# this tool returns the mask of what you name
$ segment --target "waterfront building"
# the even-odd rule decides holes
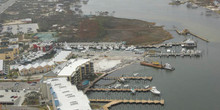
[[[71,84],[68,80],[67,82],[67,78],[51,78],[53,79],[48,79],[42,82],[40,86],[41,86],[42,97],[41,95],[42,102],[51,102],[54,110],[91,110],[90,103],[88,98],[83,92],[83,91],[78,90],[76,86]]]
[[[92,77],[94,75],[94,71],[93,62],[92,63],[90,59],[73,59],[69,60],[66,64],[60,71],[58,74],[58,77],[67,77],[67,78],[71,83],[77,85],[78,87],[81,81],[82,83],[82,80]]]

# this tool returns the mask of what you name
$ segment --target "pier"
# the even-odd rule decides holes
[[[134,104],[159,104],[164,105],[164,100],[118,100],[114,99],[116,100],[110,99],[90,99],[89,98],[90,102],[110,102],[103,106],[103,108],[105,110],[109,110],[110,107],[121,103],[127,104],[125,103]]]
[[[125,79],[134,80],[150,80],[150,81],[154,78],[150,77],[106,77],[102,79],[107,80],[117,80],[121,78]]]
[[[166,56],[164,57],[175,56],[173,57],[182,56],[180,57],[188,56],[193,57],[193,56],[197,57],[201,56],[201,53],[149,53],[145,54],[148,55],[152,57],[161,57]]]
[[[87,90],[90,91],[106,91],[119,92],[129,92],[132,90],[130,89],[124,89],[110,88],[91,88]],[[149,88],[143,89],[133,89],[137,92],[146,92],[152,89],[150,86]]]
[[[189,30],[185,29],[182,31],[174,30],[180,35],[185,35],[189,34],[200,39],[204,41],[209,42],[208,39],[206,39],[197,35],[190,32]]]

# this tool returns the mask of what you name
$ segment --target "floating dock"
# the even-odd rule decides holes
[[[163,57],[163,56],[167,57],[171,56],[172,58],[172,56],[176,57],[179,56],[184,57],[185,56],[196,57],[200,57],[201,55],[201,53],[148,53],[145,55],[148,55],[152,57]]]
[[[150,77],[106,77],[102,79],[107,80],[117,80],[121,78],[125,79],[134,80],[150,80],[150,81],[154,78]]]
[[[91,88],[87,90],[90,91],[106,91],[119,92],[129,92],[132,90],[130,89],[124,89],[110,88]],[[149,88],[143,89],[133,89],[137,92],[146,92],[152,89],[150,86]]]
[[[164,102],[166,101],[162,100],[120,100],[106,99],[89,99],[91,103],[92,102],[110,102],[103,106],[103,108],[105,110],[109,110],[110,107],[121,103],[128,104],[126,103],[131,104],[159,104],[164,105]]]

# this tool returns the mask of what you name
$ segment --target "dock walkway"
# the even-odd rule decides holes
[[[102,79],[107,80],[117,80],[121,78],[125,79],[136,80],[152,80],[154,78],[150,77],[105,77]]]
[[[129,92],[132,90],[130,89],[124,89],[110,88],[91,88],[87,90],[90,91],[106,91],[119,92]],[[133,89],[137,92],[146,92],[152,89],[150,86],[149,88],[143,89]]]
[[[181,57],[186,56],[194,56],[198,57],[201,56],[201,53],[148,53],[146,54],[152,57],[159,57],[168,56],[166,57],[172,56],[176,57],[177,56],[183,56]]]
[[[164,100],[123,100],[109,99],[89,99],[91,103],[92,102],[110,102],[103,106],[103,108],[105,110],[109,110],[110,107],[121,103],[137,104],[159,104],[164,105]]]

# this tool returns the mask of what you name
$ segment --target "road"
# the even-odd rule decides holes
[[[9,7],[13,5],[16,1],[17,0],[8,0],[8,1],[2,4],[1,3],[0,10],[0,14],[1,14]]]

